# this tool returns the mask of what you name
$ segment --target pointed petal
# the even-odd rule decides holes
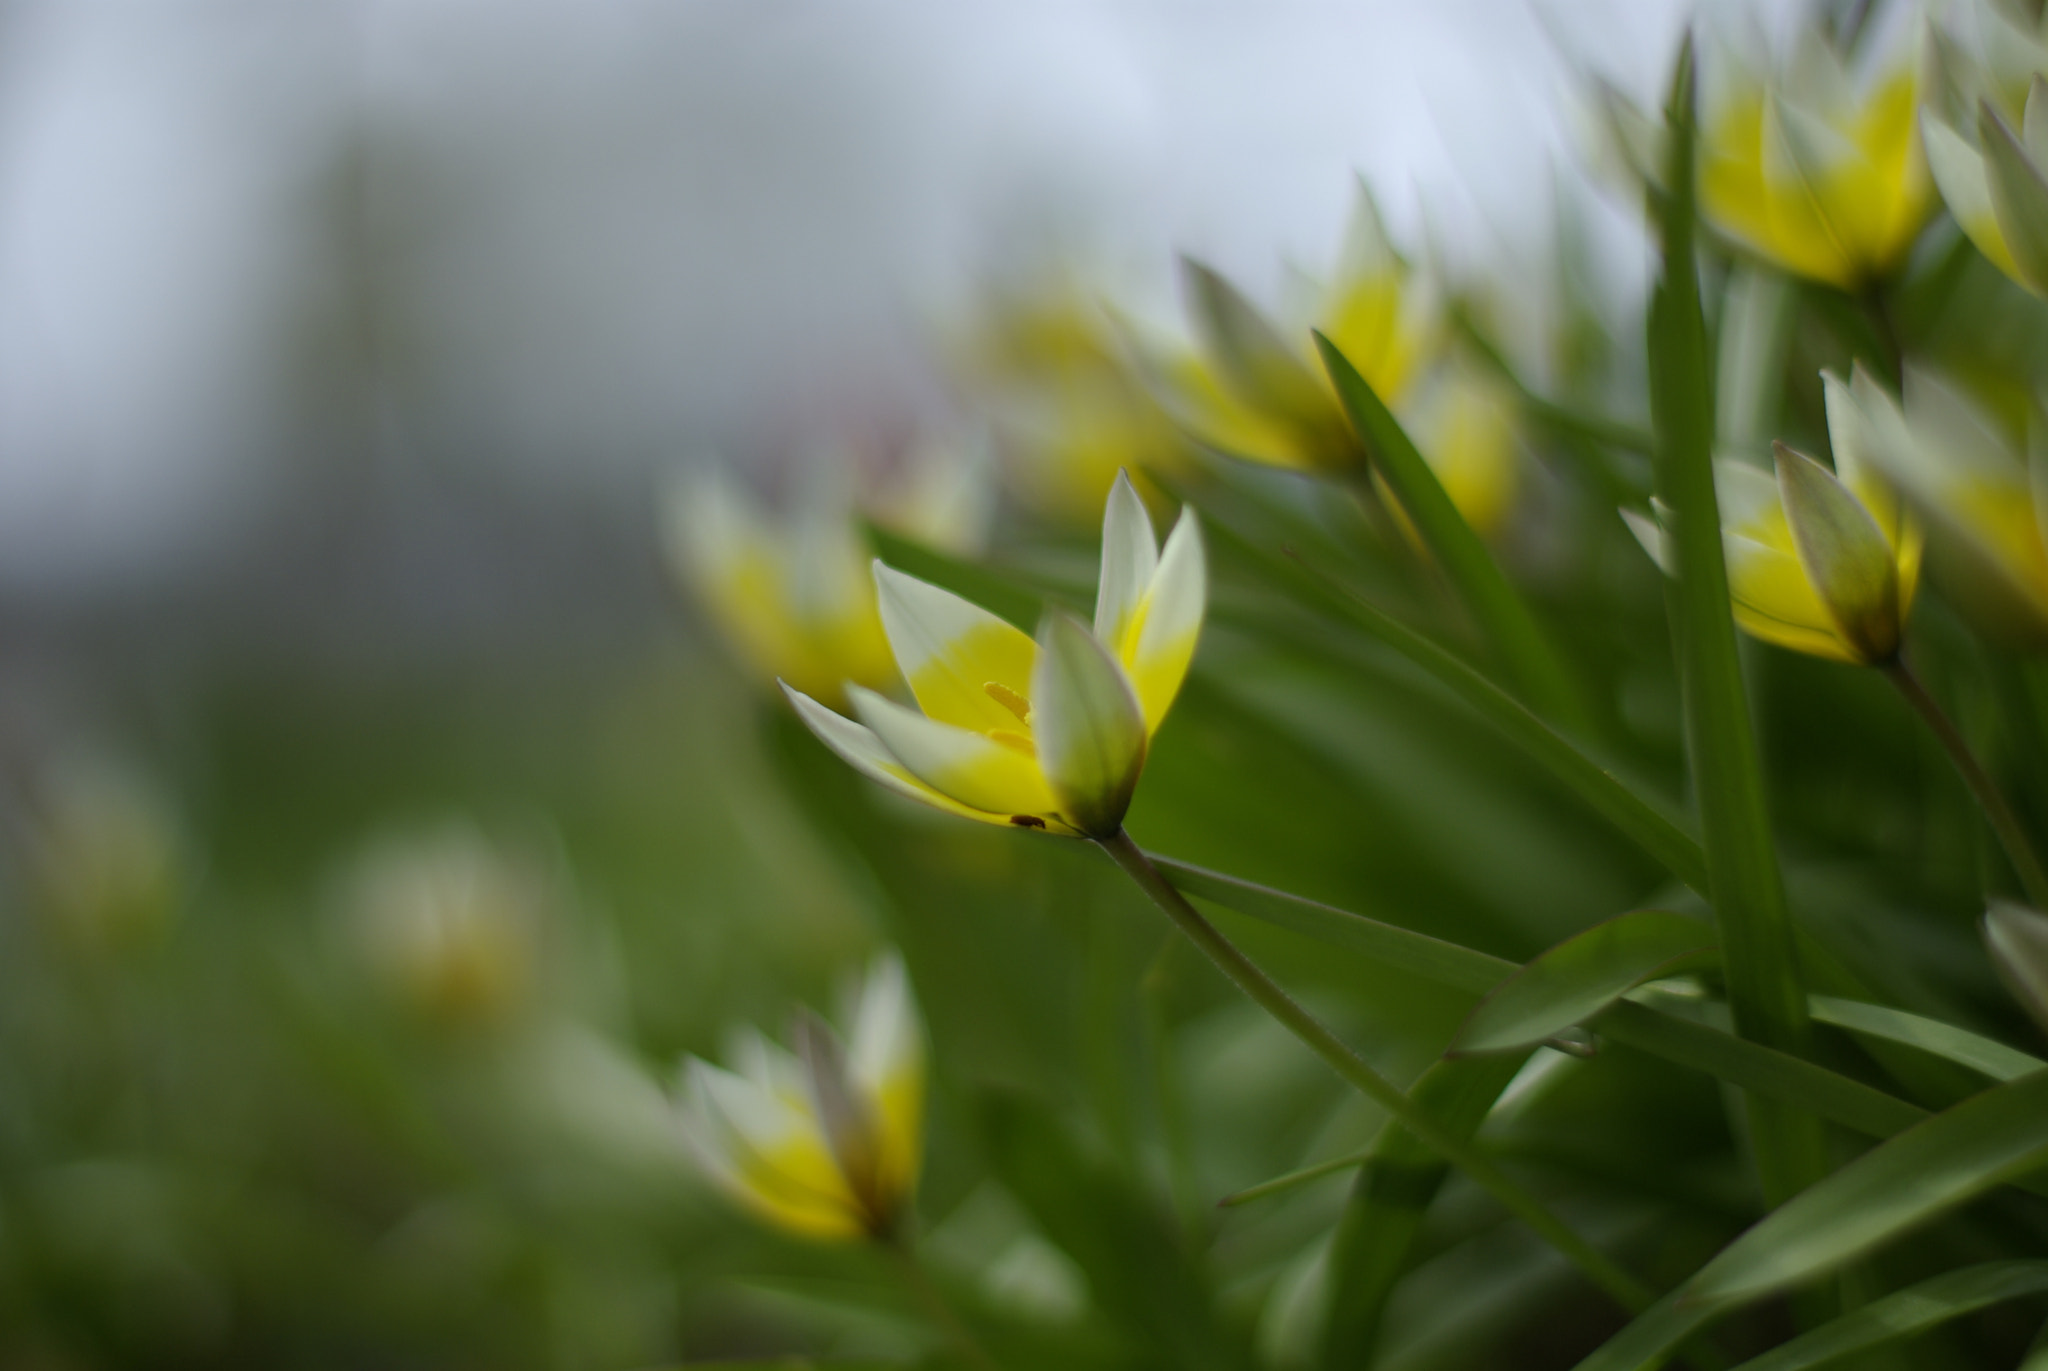
[[[2019,271],[1999,224],[1982,155],[1951,127],[1929,115],[1923,118],[1923,142],[1932,176],[1953,218],[1982,254],[2013,279],[2019,279]]]
[[[2022,129],[2022,143],[2031,161],[2038,167],[2048,167],[2048,82],[2038,70],[2031,78],[2023,110]]]
[[[1911,444],[1904,418],[1896,403],[1858,367],[1855,381],[1847,384],[1831,372],[1822,372],[1825,407],[1836,476],[1872,516],[1896,555],[1908,542],[1908,517],[1892,483],[1884,474],[1891,460],[1883,450]]]
[[[1120,471],[1109,495],[1105,512],[1101,566],[1093,632],[1113,651],[1121,651],[1132,619],[1159,563],[1159,552],[1150,519],[1126,472]]]
[[[1040,630],[1038,663],[1033,683],[1034,733],[1045,780],[1056,798],[1054,807],[1073,825],[1090,837],[1106,837],[1119,830],[1144,762],[1147,739],[1145,717],[1123,669],[1086,627],[1066,613],[1049,613]]]
[[[892,954],[877,960],[869,973],[855,1020],[848,1054],[850,1070],[857,1087],[863,1091],[879,1131],[877,1172],[886,1194],[892,1198],[906,1192],[914,1181],[921,1153],[925,1048],[923,1034],[900,958]]]
[[[1619,510],[1620,516],[1658,568],[1667,576],[1676,576],[1675,559],[1662,525],[1655,519],[1639,511],[1625,507]]]
[[[899,668],[926,715],[933,720],[977,732],[1018,727],[1017,717],[985,689],[992,681],[1022,697],[1027,693],[1035,650],[1030,637],[993,614],[952,593],[875,562],[874,572],[883,623]]]
[[[1767,191],[1774,247],[1787,265],[1797,271],[1843,287],[1853,286],[1864,263],[1852,261],[1849,246],[1843,242],[1826,189],[1859,157],[1855,145],[1821,121],[1775,97],[1766,98],[1763,111],[1762,170]]]
[[[1173,530],[1119,657],[1141,705],[1148,735],[1158,729],[1184,681],[1197,646],[1206,608],[1207,585],[1205,549],[1195,511],[1187,506]]]
[[[1826,659],[1853,663],[1857,659],[1841,638],[1793,551],[1769,546],[1737,535],[1726,534],[1724,546],[1734,618],[1744,631],[1768,643]]]
[[[2015,266],[2017,279],[2038,294],[2048,293],[2048,179],[2044,179],[2044,168],[2035,164],[2018,137],[1988,101],[1981,106],[1979,126],[1984,153],[1983,165],[2001,233]]]
[[[886,749],[919,780],[968,808],[1002,816],[1042,816],[1058,808],[1039,763],[1025,753],[976,732],[930,718],[860,687],[848,691],[857,712]],[[1020,722],[1006,711],[1004,716],[1013,732],[1020,729]]]
[[[1812,459],[1780,443],[1773,446],[1779,485],[1798,560],[1843,639],[1865,662],[1886,662],[1898,653],[1902,626],[1897,568],[1891,547],[1874,518],[1832,473]]]
[[[1009,813],[996,814],[975,809],[939,792],[913,774],[881,742],[871,730],[828,709],[786,684],[782,687],[802,720],[824,744],[857,770],[899,794],[951,813],[989,823],[1008,825]]]
[[[1313,425],[1325,422],[1335,415],[1334,401],[1311,370],[1303,351],[1288,346],[1270,321],[1223,276],[1200,262],[1182,258],[1183,277],[1198,330],[1227,382],[1246,402],[1294,421]]]
[[[737,1199],[770,1221],[807,1237],[828,1240],[857,1238],[863,1231],[859,1207],[832,1158],[815,1121],[757,1083],[693,1059],[688,1067],[684,1126],[712,1178]]]

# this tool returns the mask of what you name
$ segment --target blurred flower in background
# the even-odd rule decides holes
[[[1974,148],[1952,127],[1930,114],[1925,125],[1930,164],[1944,201],[1962,229],[1985,256],[2016,281],[2038,295],[2048,295],[2048,81],[2037,71],[2029,85],[2019,134],[1988,98],[1981,101],[1975,122],[1980,144]]]
[[[36,774],[22,819],[19,856],[28,894],[60,941],[87,953],[110,954],[152,943],[167,934],[188,896],[193,861],[178,813],[159,786],[129,765],[101,755],[77,753],[61,756]]]
[[[797,1022],[795,1054],[748,1030],[738,1035],[728,1057],[735,1069],[723,1069],[695,1057],[686,1062],[681,1115],[686,1138],[706,1171],[735,1199],[770,1222],[810,1239],[890,1238],[897,1230],[917,1178],[922,1149],[925,1074],[923,1033],[900,960],[886,956],[871,966],[850,1012],[850,1036],[843,1046],[823,1022],[805,1013]]]
[[[2042,415],[2030,403],[2013,423],[1969,397],[1953,379],[1916,369],[1907,371],[1902,420],[1887,422],[1869,457],[1902,494],[1926,526],[1934,573],[1957,606],[1994,639],[2033,652],[2048,646],[2048,457],[2040,449],[2047,432]]]
[[[1900,262],[1927,217],[1932,194],[1917,131],[1921,80],[1914,55],[1901,44],[1871,54],[1866,71],[1852,73],[1827,37],[1808,29],[1780,71],[1768,74],[1729,50],[1707,65],[1708,83],[1701,119],[1700,202],[1704,213],[1732,237],[1784,270],[1851,291],[1890,273]]]
[[[505,853],[470,822],[454,820],[375,839],[353,862],[345,878],[344,913],[352,939],[370,969],[403,1004],[433,1021],[453,1027],[480,1028],[504,1023],[532,1005],[541,981],[543,943],[550,902],[547,883],[538,868]]]

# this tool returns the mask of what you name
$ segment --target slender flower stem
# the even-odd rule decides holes
[[[1979,763],[1956,726],[1902,658],[1881,667],[1885,674],[1941,743],[1993,829],[2017,873],[2031,904],[2048,911],[2048,874],[2004,795]]]
[[[1272,980],[1203,915],[1163,876],[1125,831],[1095,841],[1159,907],[1235,984],[1343,1077],[1445,1159],[1460,1168],[1585,1273],[1599,1287],[1632,1314],[1647,1308],[1656,1296],[1615,1263],[1587,1243],[1473,1147],[1451,1135]]]
[[[931,1323],[945,1336],[965,1362],[980,1371],[1000,1371],[999,1365],[980,1343],[931,1279],[909,1235],[899,1230],[877,1238],[878,1245],[890,1254],[907,1288],[922,1307]]]

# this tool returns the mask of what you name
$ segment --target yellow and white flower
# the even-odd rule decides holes
[[[665,540],[671,562],[748,669],[764,680],[780,678],[837,702],[845,681],[878,688],[893,684],[894,673],[866,564],[869,553],[855,528],[849,503],[829,492],[813,491],[793,520],[775,523],[723,472],[715,470],[674,486],[666,509]]]
[[[478,1027],[507,1021],[532,1002],[539,978],[543,921],[550,894],[543,873],[500,849],[472,824],[456,821],[434,828],[389,835],[374,842],[354,863],[347,880],[344,912],[352,936],[371,971],[408,1006],[434,1020],[450,1025]]]
[[[1924,536],[1880,473],[1877,451],[1901,438],[1905,420],[1888,396],[1859,369],[1850,384],[1824,373],[1834,471],[1782,444],[1776,445],[1776,478],[1742,460],[1722,458],[1714,466],[1732,611],[1737,625],[1764,642],[1827,659],[1865,665],[1886,663],[1897,655],[1918,582]],[[1659,524],[1625,510],[1624,517],[1666,573],[1674,571],[1669,540]]]
[[[1389,406],[1398,409],[1440,350],[1443,336],[1441,300],[1429,279],[1394,251],[1370,196],[1361,191],[1333,282],[1315,301],[1293,342],[1221,275],[1195,261],[1185,263],[1187,289],[1203,348],[1155,348],[1149,366],[1175,417],[1204,445],[1250,460],[1302,470],[1334,471],[1355,467],[1366,458],[1321,367],[1307,349],[1310,325],[1332,340]]]
[[[1936,573],[1952,601],[1986,634],[2021,650],[2048,649],[2048,453],[2041,450],[2044,433],[2040,414],[2033,414],[2031,442],[2025,444],[1958,391],[1929,374],[1908,369],[1903,420],[1893,440],[1874,447],[1871,453],[1927,526]]]
[[[799,1020],[794,1054],[749,1031],[737,1042],[730,1071],[692,1057],[686,1062],[681,1118],[685,1139],[711,1178],[747,1208],[788,1231],[823,1241],[887,1237],[895,1231],[916,1181],[921,1156],[925,1066],[923,1033],[900,960],[888,956],[871,967],[853,1012],[850,1039],[844,1046],[820,1020],[807,1015]]]
[[[793,687],[785,687],[800,716],[827,745],[863,773],[904,795],[965,817],[1083,837],[1106,837],[1118,831],[1145,760],[1149,743],[1179,691],[1197,644],[1206,601],[1206,562],[1198,524],[1186,510],[1162,550],[1129,477],[1120,475],[1107,502],[1101,575],[1093,630],[1065,613],[1048,613],[1036,639],[952,593],[877,564],[874,569],[883,622],[895,660],[920,708],[912,709],[856,684],[847,689],[860,722],[842,717]]]
[[[1959,225],[1981,252],[2009,276],[2036,295],[2048,296],[2048,80],[2037,74],[2028,89],[2020,131],[2016,132],[1989,99],[1980,102],[1977,121],[1981,152],[1949,125],[1929,115],[1924,127],[1929,163],[1944,200]]]
[[[1926,219],[1930,201],[1929,178],[1916,130],[1921,75],[1912,60],[1897,61],[1858,88],[1832,47],[1810,34],[1779,81],[1736,66],[1710,93],[1702,123],[1699,192],[1702,211],[1717,228],[1788,272],[1851,290],[1889,273],[1903,257]]]

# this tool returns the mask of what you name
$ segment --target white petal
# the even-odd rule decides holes
[[[1922,117],[1922,138],[1928,165],[1942,198],[1958,224],[1986,256],[2005,269],[2011,270],[2011,256],[1998,225],[1982,155],[1953,128],[1929,114]]]
[[[1159,550],[1149,517],[1126,472],[1120,470],[1110,493],[1105,510],[1101,566],[1094,620],[1094,634],[1113,651],[1121,651],[1132,619],[1159,563]]]
[[[1207,587],[1205,548],[1196,514],[1190,506],[1184,509],[1166,544],[1144,602],[1135,642],[1124,652],[1123,661],[1142,708],[1148,733],[1156,731],[1175,699],[1195,653],[1206,609]]]
[[[1020,751],[981,734],[929,718],[861,687],[848,691],[857,712],[886,749],[917,778],[962,805],[992,814],[1042,816],[1058,808],[1037,762]],[[1007,716],[1013,730],[1021,728],[1014,716]]]
[[[1080,622],[1063,613],[1053,613],[1040,628],[1038,663],[1033,683],[1035,730],[1041,768],[1061,814],[1087,835],[1104,838],[1118,831],[1143,765],[1147,738],[1144,716],[1123,668]]]
[[[972,808],[938,791],[911,773],[882,743],[871,730],[828,709],[785,683],[782,687],[802,720],[825,745],[857,770],[899,794],[946,811],[986,822],[1008,824],[1010,815],[986,813]]]
[[[888,954],[878,958],[868,972],[854,1018],[848,1050],[849,1071],[855,1083],[872,1099],[893,1079],[922,1067],[923,1036],[900,957]]]
[[[1030,637],[993,614],[952,593],[876,562],[874,572],[883,624],[898,667],[929,718],[976,732],[1018,727],[1021,721],[985,689],[993,681],[1023,697],[1027,693],[1035,648]]]
[[[1619,512],[1622,519],[1660,570],[1668,576],[1676,576],[1675,561],[1668,537],[1660,523],[1651,517],[1633,509],[1622,508]]]
[[[1718,457],[1713,462],[1717,499],[1724,531],[1750,534],[1755,525],[1782,508],[1776,480],[1763,470],[1739,459]]]

